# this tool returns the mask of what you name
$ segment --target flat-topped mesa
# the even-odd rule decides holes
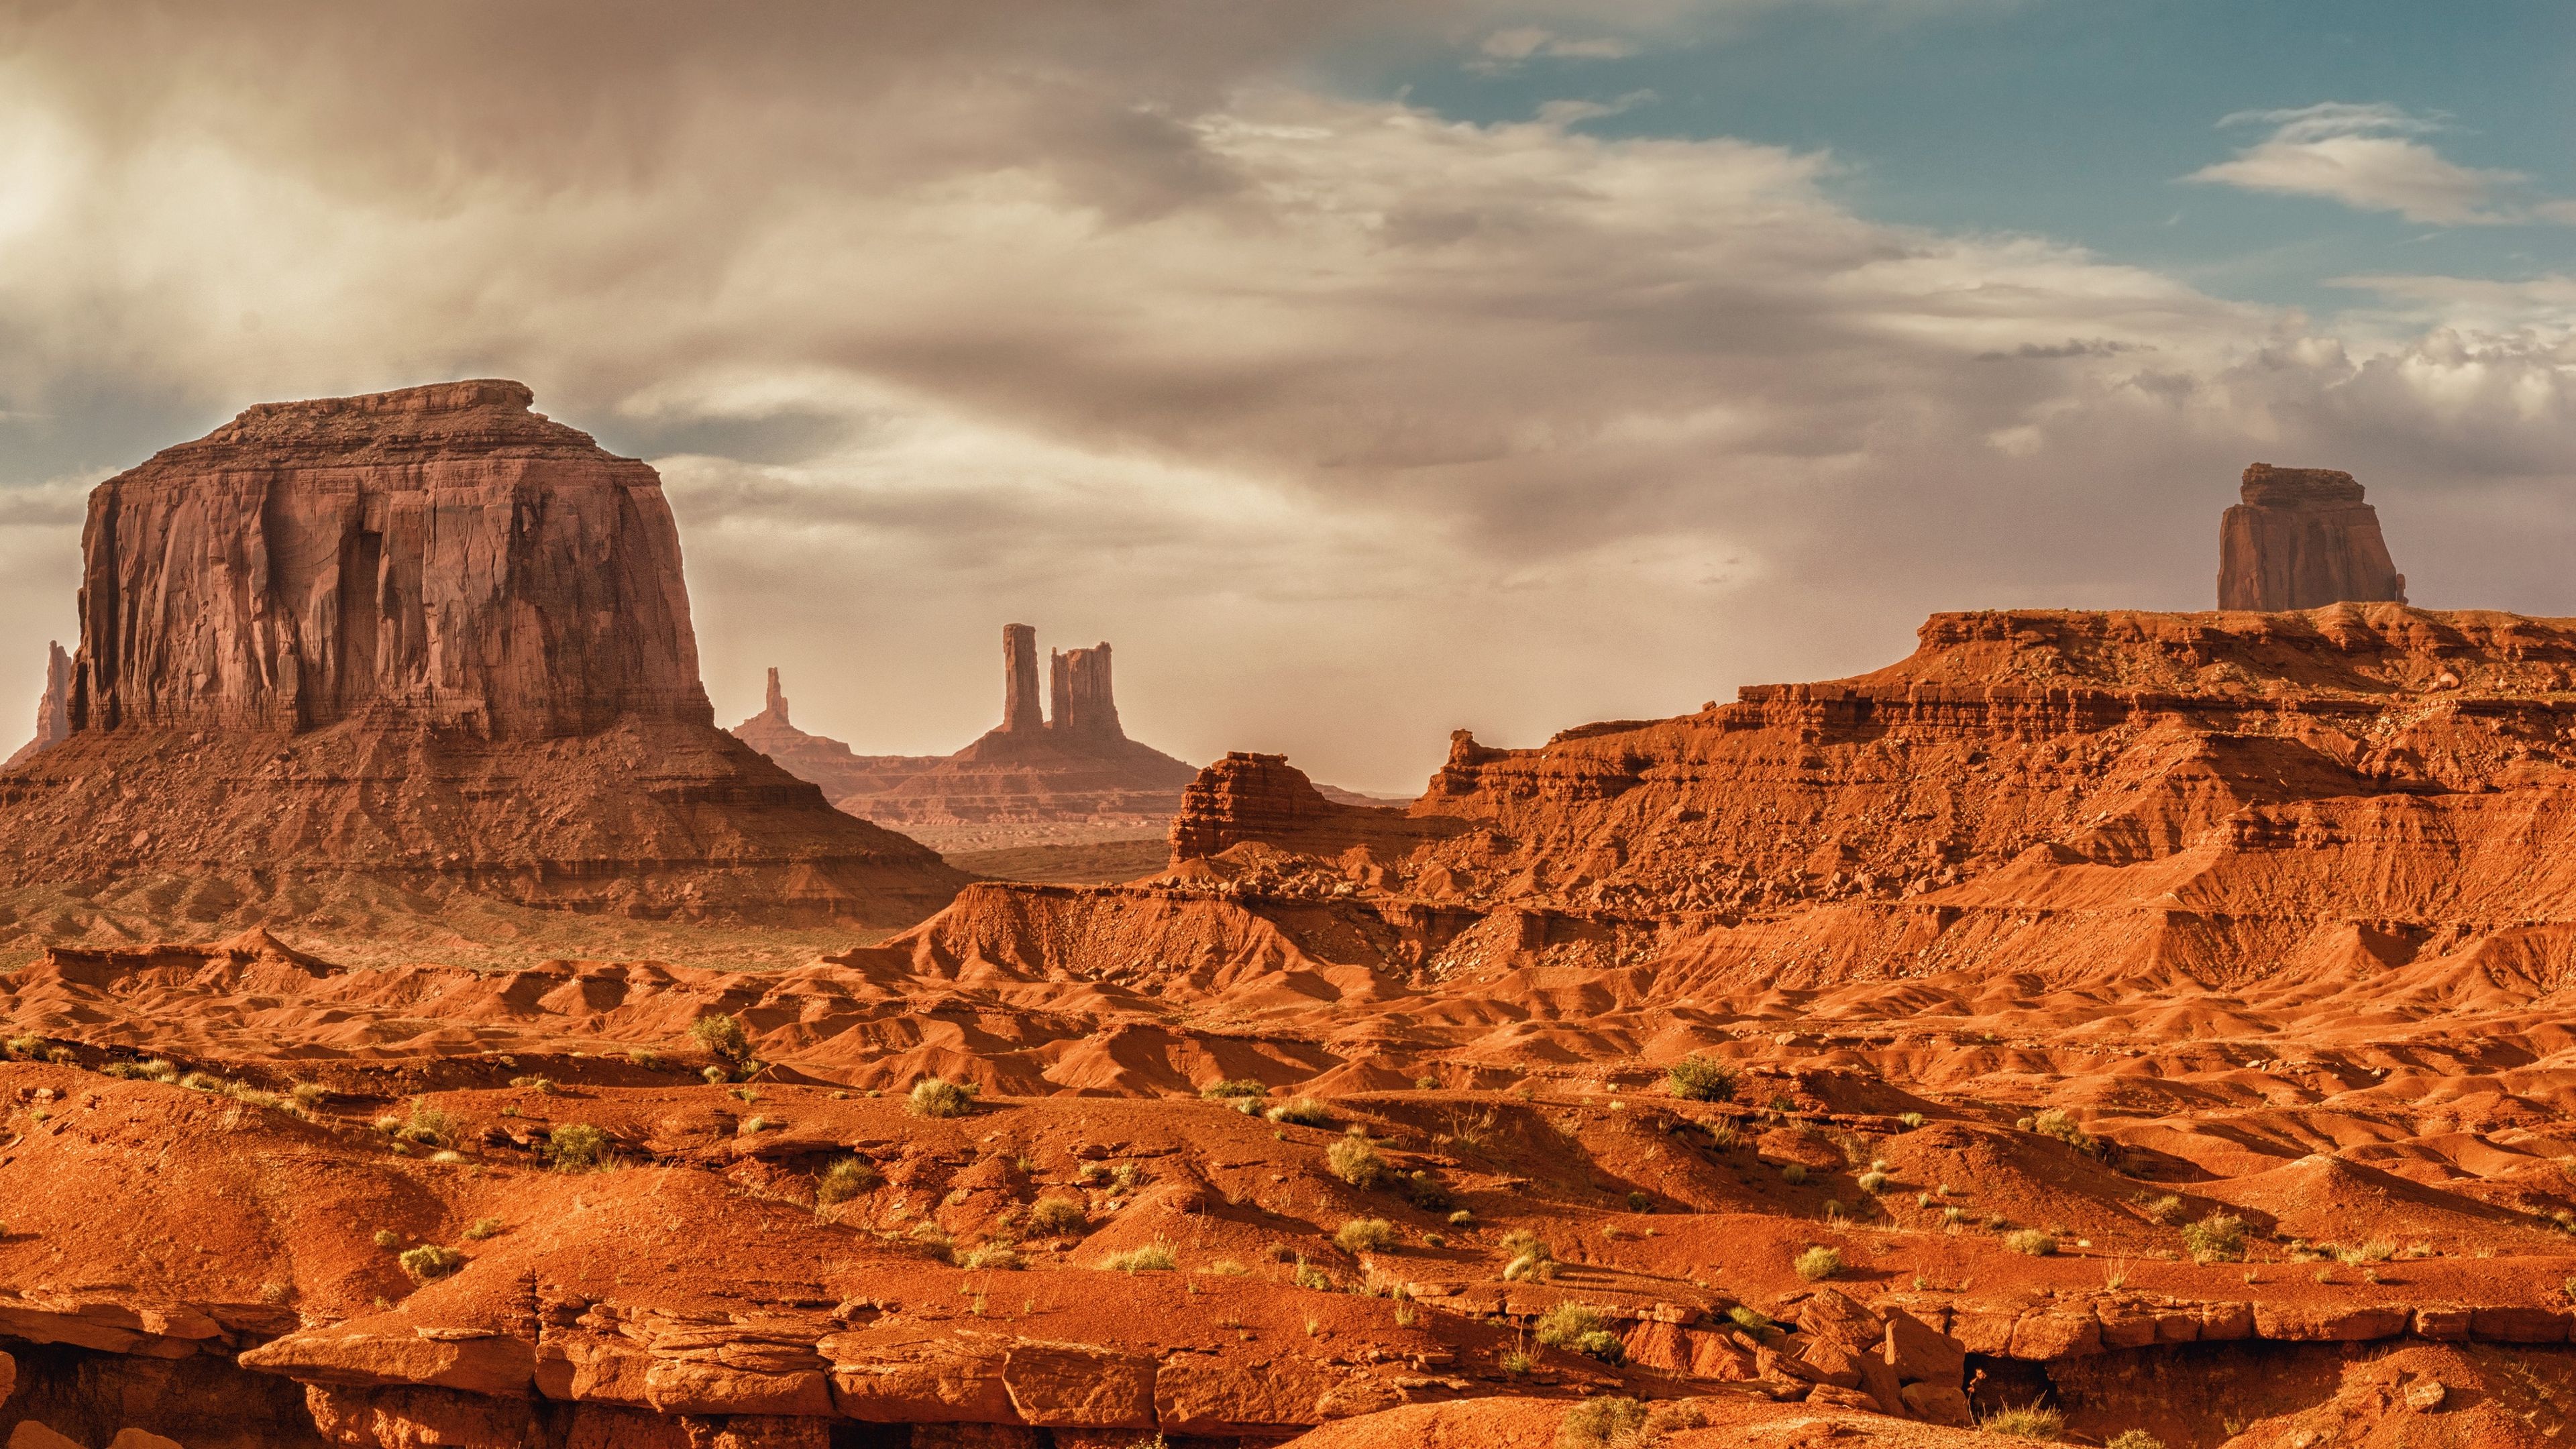
[[[2334,470],[2278,468],[2258,462],[2243,471],[2240,503],[2227,509],[2222,522],[2218,599],[2220,609],[2271,611],[2310,609],[2341,602],[2405,602],[2404,576],[2396,571],[2374,508],[2364,501],[2364,488],[2348,473]]]
[[[0,762],[0,769],[11,768],[68,737],[70,730],[69,700],[72,669],[71,659],[58,642],[50,642],[46,684],[38,705],[35,736],[5,762]]]
[[[71,727],[298,732],[356,719],[467,729],[494,739],[594,734],[622,716],[707,726],[713,718],[699,679],[675,524],[654,471],[530,410],[531,390],[516,382],[477,379],[364,396],[254,406],[202,439],[168,449],[92,491],[84,537],[81,634],[69,705]]]

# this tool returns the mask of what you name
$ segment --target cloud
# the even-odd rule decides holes
[[[1633,57],[1641,50],[1635,42],[1617,37],[1567,38],[1543,27],[1523,25],[1491,32],[1477,47],[1477,55],[1465,64],[1469,70],[1493,76],[1513,72],[1534,59],[1611,60]]]
[[[1230,748],[1285,749],[1329,780],[1401,788],[1438,762],[1451,727],[1524,742],[1582,720],[1685,710],[1742,682],[1851,673],[1892,659],[1936,606],[2207,603],[2214,517],[2252,457],[2355,468],[2383,505],[2417,596],[2568,612],[2564,531],[2477,532],[2492,501],[2576,472],[2567,333],[2527,323],[2489,329],[2428,309],[2352,336],[2041,238],[1887,226],[1838,200],[1832,156],[1732,139],[1591,135],[1579,106],[1483,125],[1302,80],[1314,51],[1407,19],[1404,7],[925,4],[778,6],[757,30],[703,9],[316,8],[259,27],[175,7],[115,25],[78,6],[0,36],[0,152],[51,158],[0,234],[0,469],[23,438],[102,437],[101,472],[258,402],[492,373],[530,380],[544,410],[658,463],[679,513],[710,690],[729,712],[756,709],[763,666],[783,665],[803,722],[870,750],[954,749],[991,720],[991,632],[1025,618],[1056,642],[1117,642],[1124,715],[1142,737],[1196,759]],[[0,599],[24,625],[0,659],[30,704],[46,633],[67,634],[76,542],[66,498],[39,491],[0,515]]]
[[[2493,225],[2528,220],[2529,210],[2495,203],[2497,195],[2529,180],[2522,172],[2458,166],[2415,137],[2442,130],[2438,121],[2413,116],[2392,105],[2327,102],[2296,109],[2241,112],[2222,119],[2221,127],[2260,123],[2275,127],[2269,136],[2230,160],[2203,168],[2182,179],[2268,193],[2323,197],[2359,210],[2394,212],[2412,221],[2438,225]]]

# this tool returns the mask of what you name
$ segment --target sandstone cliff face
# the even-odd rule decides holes
[[[2240,503],[2228,509],[2222,521],[2219,608],[2272,611],[2313,609],[2340,602],[2405,601],[2404,578],[2394,567],[2374,508],[2363,501],[2364,489],[2346,472],[2317,469],[2286,469],[2256,462],[2243,472]]]
[[[818,792],[715,728],[699,681],[676,529],[652,471],[530,411],[524,385],[479,381],[251,409],[204,439],[167,450],[94,490],[84,537],[83,639],[70,667],[67,736],[0,783],[0,875],[21,887],[160,876],[198,882],[206,920],[257,919],[297,891],[483,892],[524,904],[677,916],[775,911],[792,918],[904,924],[936,908],[963,878],[919,845],[831,810]]]
[[[43,750],[61,742],[70,734],[70,713],[69,704],[72,668],[70,657],[56,641],[49,644],[47,681],[39,703],[34,737],[0,766],[0,770],[14,768]]]
[[[169,449],[93,491],[84,535],[83,632],[70,708],[74,729],[303,729],[364,716],[526,738],[594,732],[620,716],[709,725],[681,578],[677,533],[656,476],[642,463],[606,454],[587,436],[530,411],[527,387],[484,379],[360,397],[256,406],[201,440]]]
[[[2024,611],[1934,616],[1915,655],[1884,671],[1830,683],[1746,688],[1739,703],[1675,719],[1586,725],[1535,749],[1491,749],[1463,736],[1409,814],[1424,834],[1394,839],[1376,812],[1321,812],[1274,761],[1232,759],[1204,775],[1174,829],[1176,872],[1158,889],[1246,901],[1351,902],[1353,932],[1409,922],[1372,951],[1390,968],[1470,960],[1657,969],[1660,990],[1825,990],[1856,982],[1933,978],[2085,985],[2158,981],[2199,990],[2255,981],[2303,991],[2352,971],[2395,971],[2436,999],[2466,972],[2507,1003],[2576,982],[2576,810],[2576,621],[2350,604],[2301,613],[2193,615]],[[1138,940],[1112,953],[1150,959],[1161,947]]]

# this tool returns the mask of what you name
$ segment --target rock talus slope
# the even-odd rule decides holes
[[[700,681],[675,527],[653,471],[531,411],[529,390],[516,382],[474,381],[250,409],[203,439],[169,449],[93,490],[85,532],[81,643],[71,660],[66,737],[0,778],[0,868],[15,888],[88,890],[150,876],[191,897],[188,917],[209,922],[316,915],[308,885],[341,896],[469,890],[534,905],[684,916],[784,903],[792,916],[901,924],[934,910],[961,879],[920,846],[831,811],[815,791],[715,728]]]

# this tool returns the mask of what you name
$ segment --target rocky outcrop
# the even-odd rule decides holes
[[[2374,508],[2364,501],[2364,490],[2349,473],[2332,470],[2279,468],[2256,462],[2242,475],[2241,502],[2227,509],[2222,522],[2218,604],[2222,610],[2301,611],[2342,602],[2405,602],[2404,577],[2395,569]]]
[[[698,673],[675,526],[654,472],[529,409],[532,393],[519,383],[479,379],[359,397],[254,406],[203,439],[169,449],[93,490],[84,535],[83,625],[69,710],[75,730],[143,728],[295,731],[362,717],[466,730],[496,739],[592,734],[620,718],[711,724]]]
[[[1050,728],[1068,735],[1124,739],[1112,690],[1111,646],[1104,642],[1090,648],[1051,652]]]
[[[1199,772],[1185,791],[1168,835],[1173,865],[1215,856],[1248,842],[1300,854],[1334,857],[1355,847],[1400,851],[1459,829],[1453,821],[1409,817],[1400,809],[1345,804],[1328,799],[1304,772],[1288,764],[1285,755],[1232,752]]]
[[[253,408],[200,441],[171,448],[94,490],[84,535],[83,636],[69,673],[68,735],[0,784],[0,878],[29,887],[144,876],[222,882],[214,920],[267,920],[262,902],[323,882],[364,894],[480,892],[523,904],[690,917],[747,910],[901,925],[936,909],[963,879],[921,846],[831,810],[821,794],[714,727],[699,676],[676,529],[653,471],[531,411],[524,385],[485,380]]]
[[[57,642],[50,643],[46,685],[39,702],[35,736],[0,766],[0,771],[13,768],[68,737],[71,728],[69,703],[72,670],[71,659]]]
[[[1003,655],[1005,682],[1003,718],[997,730],[1007,734],[1031,734],[1043,729],[1035,649],[1036,631],[1031,625],[1005,624],[1003,631]]]

